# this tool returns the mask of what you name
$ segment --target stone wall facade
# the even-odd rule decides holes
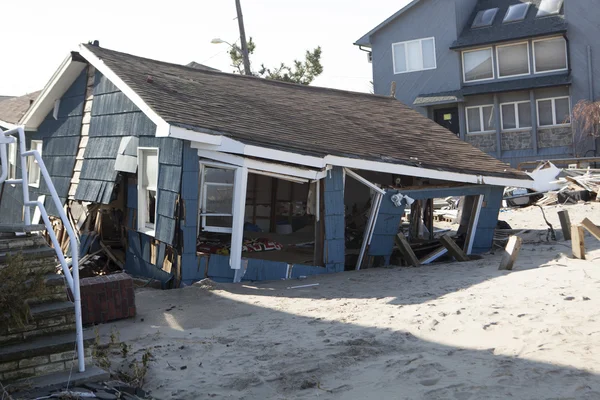
[[[541,148],[557,147],[570,146],[573,144],[573,135],[571,125],[566,127],[544,128],[538,128],[538,147]]]
[[[531,130],[527,130],[523,131],[517,131],[501,132],[501,145],[503,151],[529,149],[533,148],[532,138],[531,134]]]
[[[475,134],[469,134],[465,136],[465,141],[485,152],[496,152],[496,133],[495,133]]]

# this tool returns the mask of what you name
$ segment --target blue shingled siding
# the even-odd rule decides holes
[[[83,114],[83,105],[85,93],[87,72],[85,69],[61,98],[59,110],[58,119],[54,119],[52,109],[41,124],[36,132],[27,132],[26,148],[30,148],[31,140],[43,140],[42,157],[63,205],[67,198],[78,148]],[[23,195],[21,186],[4,184],[0,201],[0,223],[13,223],[22,222],[23,214]],[[45,207],[50,215],[57,215],[57,210],[50,198],[48,189],[42,179],[40,188],[29,187],[30,199],[35,200],[41,195],[46,195]],[[21,171],[19,158],[17,158],[17,178],[20,178]]]
[[[324,200],[324,219],[325,227],[324,250],[324,264],[328,272],[339,272],[344,271],[345,257],[345,224],[344,215],[345,211],[344,200],[344,175],[343,168],[339,167],[335,167],[329,171],[325,179]]]
[[[399,192],[416,200],[423,200],[433,198],[442,198],[452,196],[484,195],[484,202],[481,210],[475,238],[473,245],[473,253],[477,254],[489,251],[492,245],[494,232],[497,223],[499,210],[501,206],[504,188],[496,186],[479,185],[475,186],[434,189],[426,189],[415,191],[401,191]],[[369,256],[384,256],[388,262],[393,250],[394,237],[397,233],[401,218],[404,212],[405,207],[395,207],[390,198],[399,191],[390,190],[386,192],[382,202],[369,252]]]
[[[196,241],[198,229],[198,202],[199,194],[198,190],[199,168],[198,153],[190,147],[190,143],[187,142],[183,144],[181,195],[183,206],[183,217],[180,221],[181,234],[183,239],[182,258],[182,282],[189,284],[204,278],[205,265],[206,259],[202,257],[199,262],[196,250]]]

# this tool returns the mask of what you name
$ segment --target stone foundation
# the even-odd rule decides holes
[[[495,133],[475,134],[467,134],[465,137],[465,141],[485,152],[496,152],[496,133]]]
[[[566,127],[544,128],[538,128],[538,147],[541,148],[557,147],[570,146],[573,144],[573,135],[571,125]]]
[[[501,145],[503,151],[529,149],[533,148],[532,138],[530,129],[522,131],[517,131],[501,132]]]

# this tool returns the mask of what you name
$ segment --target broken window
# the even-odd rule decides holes
[[[28,164],[28,180],[29,186],[38,188],[40,184],[41,174],[40,166],[37,161],[33,156],[29,156],[27,160]],[[37,150],[41,157],[42,153],[43,142],[40,140],[32,140],[31,143],[30,150]]]
[[[159,164],[158,159],[158,148],[139,148],[138,161],[138,229],[149,235],[153,236],[155,233],[157,202],[157,189]]]

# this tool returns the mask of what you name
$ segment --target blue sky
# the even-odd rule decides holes
[[[0,95],[22,95],[42,88],[70,51],[75,49],[78,43],[97,39],[101,46],[142,56],[177,63],[186,63],[193,60],[231,73],[226,44],[210,44],[211,39],[218,37],[231,43],[239,39],[234,0],[169,0],[158,3],[138,0],[104,0],[100,2],[86,2],[79,0],[25,0],[21,1],[1,1],[0,14],[6,17],[4,29],[0,35],[0,47],[3,57],[0,66]],[[257,69],[260,64],[275,65],[282,61],[289,63],[295,58],[302,58],[306,50],[322,45],[323,51],[322,62],[326,71],[312,84],[322,86],[359,91],[370,91],[371,66],[367,61],[367,56],[351,43],[406,4],[409,0],[307,0],[301,1],[279,0],[242,0],[242,4],[247,36],[252,36],[258,47],[252,60]]]

